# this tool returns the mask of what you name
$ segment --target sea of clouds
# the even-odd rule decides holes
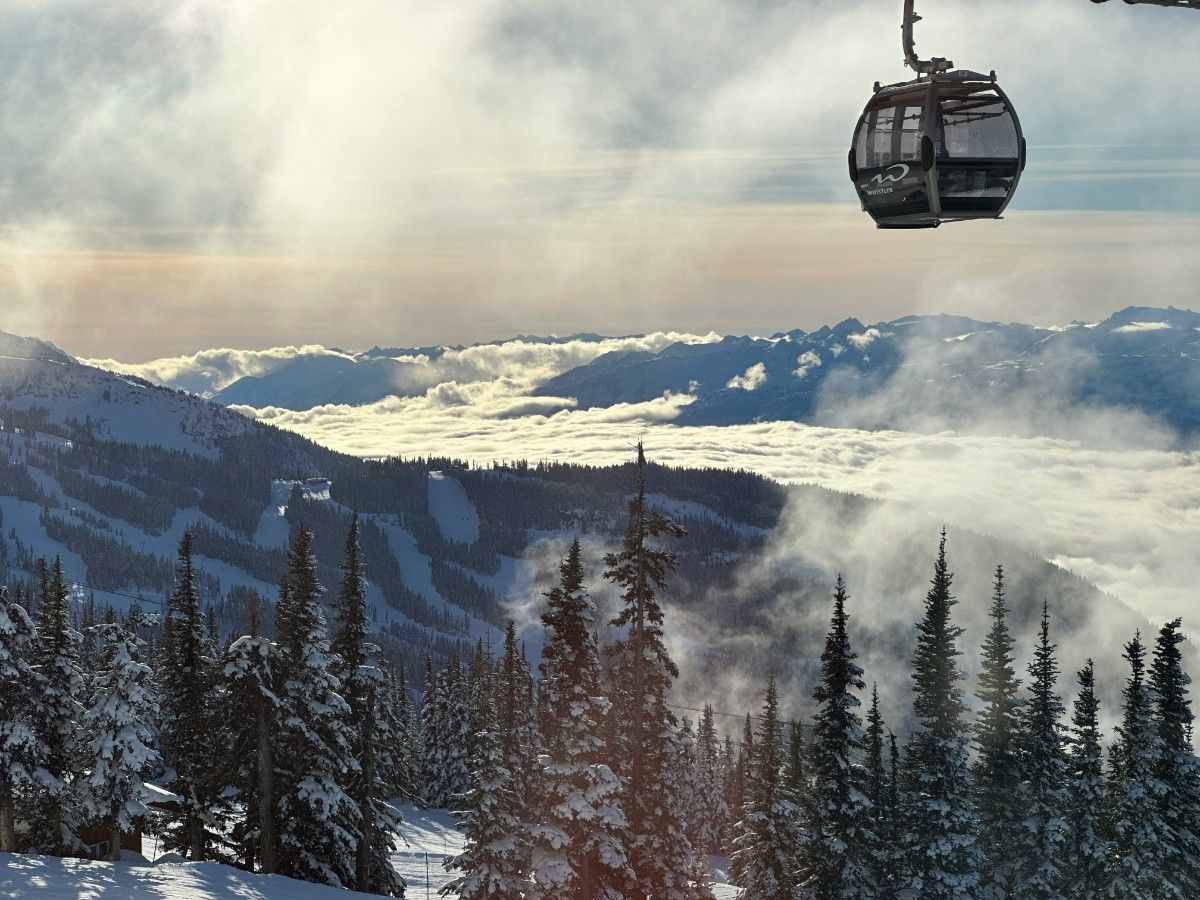
[[[550,377],[614,350],[658,350],[677,341],[712,341],[718,337],[665,332],[639,337],[549,342],[528,339],[450,350],[436,357],[409,356],[428,388],[414,396],[396,396],[363,406],[327,405],[301,411],[236,407],[249,417],[300,433],[333,449],[364,456],[445,454],[482,464],[521,458],[604,464],[627,460],[640,437],[656,461],[677,465],[743,468],[790,483],[808,483],[891,500],[933,518],[1016,542],[1088,579],[1154,620],[1190,613],[1195,607],[1195,563],[1200,526],[1200,452],[1170,444],[1125,412],[1089,412],[1077,437],[1049,437],[1004,431],[1000,409],[990,427],[973,433],[823,428],[787,421],[718,427],[681,427],[673,421],[693,397],[668,394],[649,402],[579,410],[571,397],[533,397],[531,391]],[[343,352],[319,347],[292,347],[258,351],[220,350],[136,365],[95,362],[175,387],[213,392],[244,375],[266,373],[302,354]]]

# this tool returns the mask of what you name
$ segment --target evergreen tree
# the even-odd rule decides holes
[[[656,596],[677,564],[673,554],[654,545],[658,538],[683,535],[683,530],[663,514],[647,507],[644,449],[639,442],[637,454],[637,481],[622,549],[606,556],[606,577],[621,591],[621,608],[611,624],[625,634],[606,649],[611,663],[611,753],[623,788],[622,805],[628,821],[628,856],[635,878],[629,896],[657,900],[690,900],[705,893],[693,884],[694,853],[666,798],[671,797],[675,753],[671,739],[677,723],[667,704],[668,693],[678,672],[663,639],[663,612]]]
[[[24,608],[10,599],[7,588],[0,586],[0,852],[14,852],[16,848],[16,811],[18,802],[45,790],[58,794],[62,789],[61,783],[46,768],[49,750],[37,727],[46,712],[39,680],[32,666],[36,630]]]
[[[505,649],[496,678],[495,690],[498,713],[499,738],[506,768],[513,774],[511,789],[521,807],[525,808],[539,789],[535,789],[537,711],[535,701],[531,702],[531,694],[537,695],[522,648],[518,644],[514,622],[510,619],[506,624]],[[479,678],[485,714],[490,717],[491,693],[487,684],[482,682],[488,675],[481,671]]]
[[[153,723],[159,713],[150,667],[140,661],[141,642],[114,621],[94,626],[103,648],[103,666],[93,680],[91,708],[83,716],[87,737],[83,749],[83,766],[87,773],[79,780],[81,812],[86,821],[106,823],[111,830],[110,852],[113,859],[119,859],[121,835],[139,827],[150,815],[146,803],[150,795],[145,780],[162,764],[155,746]]]
[[[1163,900],[1185,896],[1176,880],[1177,872],[1171,868],[1171,847],[1174,837],[1160,811],[1165,790],[1157,777],[1163,753],[1162,740],[1153,718],[1153,692],[1145,680],[1145,649],[1138,634],[1126,645],[1124,657],[1130,663],[1130,675],[1123,693],[1124,706],[1122,723],[1119,727],[1119,752],[1112,755],[1116,764],[1112,793],[1113,843],[1108,872],[1109,896],[1126,900]]]
[[[1030,696],[1024,705],[1021,734],[1023,782],[1018,796],[1025,813],[1021,831],[1021,858],[1015,895],[1033,900],[1060,900],[1065,882],[1074,876],[1065,865],[1067,798],[1067,766],[1060,720],[1064,710],[1056,690],[1058,669],[1054,654],[1056,647],[1050,643],[1048,609],[1044,603],[1038,644],[1029,668]]]
[[[346,787],[358,811],[355,833],[355,865],[353,887],[359,891],[395,896],[403,896],[404,884],[389,861],[388,853],[400,823],[398,812],[386,801],[391,788],[379,763],[382,743],[392,738],[380,726],[388,723],[380,703],[381,694],[387,699],[388,679],[378,668],[368,665],[377,648],[368,642],[369,631],[366,610],[366,584],[359,538],[358,515],[354,513],[347,535],[341,567],[342,579],[334,609],[336,620],[331,662],[349,712],[346,724],[350,735],[350,746],[355,765],[353,771],[346,773]]]
[[[181,798],[177,815],[165,831],[165,846],[170,849],[182,849],[193,860],[205,859],[213,840],[210,831],[215,824],[215,811],[220,791],[219,779],[212,766],[216,750],[213,740],[215,729],[211,716],[214,708],[214,662],[210,656],[196,588],[192,557],[192,534],[185,531],[178,547],[177,587],[167,603],[161,652],[160,687],[162,752],[175,773],[167,788]]]
[[[1106,865],[1110,852],[1103,812],[1108,801],[1105,791],[1098,701],[1095,694],[1093,662],[1090,658],[1078,674],[1079,694],[1074,702],[1068,762],[1069,800],[1065,862],[1070,874],[1064,883],[1064,894],[1071,900],[1092,900],[1104,896],[1107,885]]]
[[[797,720],[790,724],[782,780],[782,788],[789,807],[788,823],[790,830],[790,842],[795,849],[794,869],[798,885],[806,872],[811,872],[815,868],[809,854],[814,842],[809,839],[805,813],[811,801],[811,780],[809,776],[808,751],[805,743],[803,726]]]
[[[714,855],[722,852],[724,845],[724,835],[727,827],[728,811],[723,784],[723,757],[716,729],[714,712],[711,705],[706,704],[699,722],[696,746],[696,765],[699,805],[693,843],[697,852],[706,855]]]
[[[476,736],[472,765],[472,787],[466,798],[466,808],[459,820],[465,836],[465,845],[462,853],[445,861],[446,870],[462,872],[460,876],[440,889],[440,895],[456,897],[462,900],[518,900],[532,887],[527,876],[528,849],[524,846],[526,832],[520,820],[516,799],[508,787],[513,775],[505,768],[502,751],[494,722]]]
[[[837,898],[867,898],[876,896],[876,887],[872,878],[874,837],[869,825],[871,814],[867,777],[860,763],[866,745],[861,720],[856,711],[860,702],[856,693],[863,688],[862,669],[857,665],[848,634],[845,583],[839,574],[834,594],[834,610],[821,661],[821,678],[812,694],[818,709],[813,720],[813,781],[811,795],[805,807],[807,869],[804,873],[804,890],[822,900]]]
[[[866,796],[870,804],[870,823],[873,840],[871,850],[872,878],[879,896],[890,896],[893,879],[893,857],[895,848],[892,844],[896,834],[894,822],[896,812],[892,804],[888,764],[886,757],[886,726],[879,707],[878,685],[873,683],[871,702],[867,715],[865,762]]]
[[[768,683],[758,744],[752,795],[745,812],[735,854],[738,864],[738,883],[745,897],[778,900],[791,900],[802,895],[797,887],[793,856],[795,848],[789,821],[792,811],[780,784],[782,765],[781,725],[778,717],[776,685],[773,677]]]
[[[436,808],[460,808],[470,787],[470,714],[466,687],[457,656],[452,654],[444,670],[430,682],[422,703],[421,715],[423,742],[423,776],[426,804]]]
[[[960,682],[964,678],[959,666],[957,642],[963,631],[950,620],[953,607],[952,580],[946,557],[946,535],[943,528],[931,587],[926,597],[924,618],[918,627],[917,647],[913,658],[914,706],[914,732],[908,759],[905,852],[906,867],[900,893],[929,900],[961,900],[977,896],[981,858],[977,843],[967,767],[965,709]]]
[[[1020,682],[1015,673],[1013,640],[1007,621],[1008,612],[1003,567],[997,565],[990,613],[991,625],[981,649],[981,665],[976,694],[982,705],[974,726],[976,754],[972,767],[975,806],[979,817],[979,842],[983,857],[979,896],[985,900],[1000,900],[1011,895],[1016,884],[1019,855],[1014,839],[1025,818],[1020,794],[1021,764],[1018,740],[1020,703],[1018,697]]]
[[[320,605],[321,587],[312,548],[312,534],[305,526],[297,529],[289,552],[287,572],[276,613],[283,681],[282,694],[284,709],[281,746],[276,758],[280,800],[277,817],[279,836],[279,873],[336,887],[354,884],[360,812],[345,787],[358,768],[351,753],[351,735],[347,724],[349,708],[338,692],[339,683],[333,673],[324,615]]]
[[[281,726],[287,711],[283,696],[283,662],[278,646],[259,633],[258,597],[252,594],[248,606],[247,634],[234,641],[224,655],[222,675],[226,733],[230,750],[225,759],[232,784],[239,789],[245,804],[245,818],[233,828],[233,837],[243,848],[247,868],[273,874],[278,868],[278,832],[276,812],[279,801],[279,781],[276,758],[281,736]]]
[[[1179,646],[1185,639],[1180,630],[1182,622],[1176,618],[1162,627],[1157,637],[1149,678],[1155,705],[1155,720],[1159,734],[1161,753],[1156,775],[1162,790],[1160,813],[1168,828],[1173,842],[1167,848],[1170,868],[1182,893],[1190,897],[1200,896],[1200,773],[1191,743],[1193,719],[1188,692],[1190,678],[1183,668]]]
[[[623,896],[623,886],[631,879],[622,836],[626,825],[619,803],[619,783],[605,760],[603,729],[610,702],[602,694],[600,666],[594,633],[595,607],[585,589],[580,544],[576,538],[560,568],[560,584],[547,593],[542,619],[546,637],[540,671],[538,714],[544,752],[538,761],[542,771],[542,788],[532,832],[532,867],[539,895],[546,900],[615,900]]]
[[[39,569],[47,576],[40,581],[38,637],[33,656],[34,667],[40,677],[41,699],[40,715],[35,725],[38,736],[46,747],[45,768],[54,780],[65,789],[70,786],[78,774],[78,755],[82,736],[80,725],[83,716],[86,685],[79,658],[80,635],[70,626],[69,595],[60,560],[56,557],[51,574],[47,572],[43,561]],[[74,843],[78,822],[65,790],[57,790],[52,784],[37,791],[37,811],[31,818],[30,845],[41,852],[59,854],[66,852]]]

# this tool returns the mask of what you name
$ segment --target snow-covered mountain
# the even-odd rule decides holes
[[[775,421],[927,432],[954,429],[1074,436],[1073,422],[1098,412],[1117,411],[1133,421],[1132,432],[1148,426],[1188,437],[1200,431],[1200,314],[1175,308],[1129,307],[1100,322],[1050,327],[983,321],[957,316],[909,316],[868,325],[854,318],[809,332],[796,329],[767,337],[667,334],[609,338],[587,333],[560,338],[520,336],[509,340],[471,346],[373,348],[360,354],[317,347],[248,351],[204,351],[193,357],[137,365],[111,364],[116,370],[141,375],[168,386],[214,385],[205,393],[224,405],[303,411],[327,404],[364,406],[392,397],[430,397],[436,402],[485,402],[494,396],[530,397],[530,409],[596,409],[676,397],[676,425],[725,425]]]
[[[676,420],[679,424],[723,425],[770,420],[796,420],[818,424],[933,429],[975,425],[999,417],[1006,426],[1014,416],[1030,418],[1034,430],[1053,432],[1060,411],[1116,409],[1139,413],[1186,434],[1200,429],[1200,314],[1186,310],[1129,307],[1098,323],[1051,328],[981,321],[955,316],[910,316],[866,326],[854,317],[812,332],[792,331],[765,338],[727,337],[717,344],[671,346],[657,353],[614,352],[539,385],[538,394],[574,397],[583,408],[647,401],[668,392],[694,396]]]
[[[39,557],[60,555],[79,592],[123,608],[137,598],[152,608],[173,588],[173,554],[184,529],[194,532],[202,593],[229,630],[239,627],[247,589],[273,599],[290,531],[300,521],[314,529],[322,583],[336,586],[343,537],[353,509],[361,516],[372,622],[385,649],[420,679],[420,658],[462,650],[514,615],[534,651],[539,639],[536,609],[569,535],[582,534],[597,597],[607,603],[600,557],[620,538],[632,467],[506,464],[481,469],[438,458],[373,462],[336,453],[292,433],[264,426],[216,403],[79,363],[48,344],[3,336],[0,366],[0,562],[17,578]],[[652,501],[680,520],[689,533],[673,545],[680,563],[667,598],[673,615],[672,635],[685,644],[685,679],[711,697],[713,684],[736,672],[755,685],[772,669],[796,677],[795,696],[804,696],[823,630],[829,587],[837,570],[846,570],[860,605],[863,653],[881,668],[906,661],[939,523],[875,501],[808,486],[788,488],[749,472],[650,467]],[[1147,623],[1115,599],[1021,547],[961,529],[952,530],[959,596],[985,599],[995,562],[1008,565],[1016,628],[1032,630],[1043,596],[1055,598],[1067,666],[1073,665],[1072,648],[1090,652],[1098,622],[1107,634],[1126,634]],[[870,546],[871,569],[794,541],[796,520],[821,524],[823,546]],[[983,602],[963,606],[963,621],[969,630],[983,626]]]

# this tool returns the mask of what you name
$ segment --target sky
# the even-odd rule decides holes
[[[1193,307],[1200,266],[1200,96],[1181,87],[1200,82],[1200,12],[1079,0],[919,0],[918,48],[998,76],[1020,112],[1030,143],[1030,165],[1007,219],[910,234],[878,233],[857,207],[844,168],[850,132],[875,80],[902,80],[898,0],[696,0],[685,5],[632,0],[585,5],[558,0],[457,0],[453,3],[184,0],[96,3],[8,0],[0,10],[0,260],[0,329],[48,338],[76,355],[139,361],[221,347],[420,345],[488,340],[520,333],[765,333],[858,317],[864,321],[936,311],[1041,323],[1093,320],[1133,301]]]

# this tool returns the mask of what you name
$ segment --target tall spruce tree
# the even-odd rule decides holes
[[[1019,798],[1024,810],[1024,819],[1020,827],[1019,862],[1015,896],[1035,900],[1061,900],[1066,882],[1074,876],[1066,865],[1068,797],[1067,792],[1067,766],[1061,720],[1064,708],[1057,691],[1058,666],[1054,655],[1056,646],[1050,642],[1048,607],[1044,602],[1038,642],[1029,670],[1030,694],[1024,705],[1020,732],[1022,780]]]
[[[167,787],[181,798],[176,814],[165,831],[165,846],[169,849],[179,849],[195,860],[205,859],[213,840],[216,807],[220,793],[219,779],[213,765],[217,749],[214,743],[214,660],[210,657],[195,579],[192,556],[192,532],[184,532],[179,544],[176,588],[166,607],[160,666],[161,740],[163,756],[175,774]]]
[[[338,693],[338,680],[334,677],[324,615],[319,601],[323,590],[317,575],[311,532],[304,526],[297,528],[288,555],[287,570],[275,616],[281,655],[283,716],[281,723],[281,742],[276,760],[280,801],[277,816],[279,836],[279,872],[295,878],[337,886],[354,884],[360,811],[345,787],[358,769],[352,755],[348,705]]]
[[[51,571],[43,563],[39,568],[48,575],[40,581],[38,637],[33,656],[33,665],[40,678],[42,700],[35,728],[46,749],[45,768],[55,781],[65,789],[70,787],[79,773],[79,748],[83,737],[80,726],[84,710],[86,683],[79,659],[80,636],[70,625],[69,594],[60,559],[56,557]],[[44,853],[59,854],[67,852],[75,842],[75,833],[79,824],[67,792],[56,788],[53,782],[37,790],[36,813],[31,817],[29,841],[31,846]]]
[[[101,669],[93,679],[91,705],[85,714],[83,724],[87,736],[82,751],[84,774],[79,780],[79,800],[84,821],[107,823],[110,829],[109,850],[112,860],[121,858],[121,835],[136,829],[150,817],[146,803],[151,794],[145,782],[162,763],[155,745],[154,723],[158,715],[158,700],[150,667],[141,661],[141,641],[113,620],[94,627],[100,642],[102,658]]]
[[[1108,838],[1104,812],[1107,802],[1103,767],[1102,734],[1099,722],[1099,703],[1096,697],[1093,660],[1088,659],[1083,669],[1078,672],[1079,692],[1073,704],[1072,726],[1069,741],[1068,774],[1069,782],[1066,849],[1064,862],[1070,873],[1064,884],[1064,894],[1071,900],[1094,900],[1105,895],[1108,884],[1106,868],[1111,849]]]
[[[283,662],[278,646],[260,633],[257,594],[251,594],[247,607],[247,634],[235,640],[224,655],[222,670],[223,710],[229,749],[224,761],[231,781],[244,799],[245,818],[234,826],[233,837],[243,848],[243,859],[248,868],[271,874],[278,870],[278,830],[276,814],[279,798],[279,784],[276,755],[281,738],[281,726],[287,711],[283,695]]]
[[[706,855],[720,854],[724,847],[724,837],[728,820],[728,809],[723,786],[723,755],[716,728],[714,711],[711,704],[706,704],[700,718],[697,732],[696,755],[697,779],[700,799],[694,843],[696,851]]]
[[[595,634],[595,607],[585,588],[580,542],[576,538],[560,567],[560,583],[547,593],[542,619],[546,637],[540,668],[538,712],[543,751],[538,761],[542,772],[541,796],[534,807],[531,862],[539,896],[547,900],[614,900],[623,896],[623,886],[631,880],[623,839],[626,823],[619,801],[620,785],[605,759],[604,724],[610,705],[603,693]]]
[[[355,839],[355,864],[353,886],[358,891],[395,896],[403,896],[404,883],[389,861],[389,850],[400,825],[398,812],[387,801],[391,788],[380,765],[386,720],[380,701],[382,695],[386,703],[389,688],[387,678],[377,667],[369,664],[377,648],[368,642],[369,630],[366,608],[366,582],[359,538],[359,519],[354,512],[347,534],[341,566],[342,580],[333,608],[335,616],[334,636],[331,645],[331,664],[340,692],[348,707],[347,727],[350,735],[350,748],[355,764],[353,770],[346,773],[346,787],[358,811]]]
[[[517,900],[532,890],[527,868],[528,850],[524,845],[527,833],[521,822],[517,802],[509,787],[513,775],[505,766],[495,722],[491,721],[476,737],[471,765],[473,786],[466,796],[465,810],[460,814],[460,826],[466,838],[463,853],[445,860],[446,870],[462,872],[460,876],[447,883],[438,893],[464,900]]]
[[[1181,892],[1188,897],[1200,897],[1200,772],[1192,745],[1193,715],[1188,694],[1190,678],[1183,668],[1180,646],[1185,639],[1181,631],[1182,621],[1178,618],[1163,625],[1157,637],[1149,676],[1155,707],[1154,716],[1158,731],[1161,751],[1156,776],[1162,790],[1160,813],[1168,828],[1172,843],[1167,848],[1171,868]]]
[[[917,645],[913,660],[914,708],[914,730],[907,758],[905,869],[899,895],[932,900],[960,900],[977,896],[982,856],[978,848],[967,766],[965,707],[960,683],[964,677],[959,665],[961,628],[952,623],[951,614],[956,601],[952,594],[952,576],[946,559],[946,534],[943,528],[931,586],[926,598],[924,618],[918,626]]]
[[[893,805],[886,746],[887,738],[886,726],[879,705],[878,685],[873,683],[871,701],[867,715],[865,758],[866,795],[870,803],[870,823],[872,838],[870,856],[872,868],[872,879],[879,897],[890,897],[894,886],[894,862],[896,830],[896,810]]]
[[[461,808],[470,786],[470,712],[467,686],[456,654],[452,653],[445,668],[429,682],[421,707],[421,726],[423,741],[422,777],[426,804],[436,808]]]
[[[806,872],[813,872],[814,866],[809,853],[815,843],[809,839],[805,813],[811,800],[812,782],[810,775],[809,753],[802,723],[794,720],[789,726],[785,761],[783,765],[782,786],[788,805],[788,823],[790,830],[789,841],[795,849],[794,868],[798,885]]]
[[[974,800],[979,819],[979,842],[983,857],[979,896],[985,900],[1001,900],[1013,894],[1020,855],[1014,839],[1025,817],[1020,794],[1021,764],[1018,742],[1020,702],[1018,696],[1020,682],[1015,673],[1014,642],[1008,624],[1008,612],[1003,566],[996,567],[990,614],[991,625],[981,648],[981,662],[976,695],[982,705],[973,729],[976,754],[972,766]]]
[[[834,609],[821,660],[821,677],[812,695],[818,709],[813,717],[812,746],[813,781],[805,816],[808,870],[804,872],[804,890],[816,898],[865,900],[878,895],[874,879],[874,836],[870,827],[872,811],[868,795],[869,785],[861,761],[865,748],[865,738],[857,709],[860,704],[857,692],[863,688],[862,669],[856,664],[848,633],[847,595],[844,581],[839,574],[833,597]]]
[[[751,797],[747,803],[734,856],[737,861],[738,884],[745,898],[770,898],[774,900],[790,900],[801,896],[794,858],[794,834],[788,822],[792,814],[791,804],[781,787],[782,759],[782,734],[775,681],[771,678],[767,687],[760,727]]]
[[[650,897],[654,900],[690,900],[705,893],[693,883],[694,852],[667,799],[672,795],[675,719],[666,702],[678,670],[667,649],[663,633],[663,611],[655,592],[663,590],[676,564],[675,555],[655,545],[659,538],[684,535],[683,529],[647,503],[645,455],[640,441],[637,450],[637,478],[622,549],[606,556],[606,576],[620,591],[620,609],[611,624],[624,635],[606,649],[610,662],[610,695],[613,705],[610,718],[611,752],[622,787],[622,805],[628,821],[628,855],[635,879],[628,892],[632,898]]]
[[[19,801],[31,799],[44,790],[61,793],[62,785],[47,769],[48,747],[37,727],[46,710],[42,701],[42,687],[33,667],[36,634],[34,626],[25,609],[11,599],[7,588],[0,586],[0,852],[16,852],[16,812]]]
[[[1165,790],[1158,778],[1163,752],[1163,743],[1153,717],[1154,693],[1145,680],[1145,648],[1138,633],[1126,646],[1124,657],[1130,664],[1130,674],[1123,692],[1124,708],[1119,733],[1119,751],[1112,755],[1117,763],[1111,787],[1113,842],[1108,870],[1109,896],[1126,900],[1167,900],[1186,896],[1177,881],[1178,871],[1172,867],[1172,846],[1174,838],[1161,812]]]

